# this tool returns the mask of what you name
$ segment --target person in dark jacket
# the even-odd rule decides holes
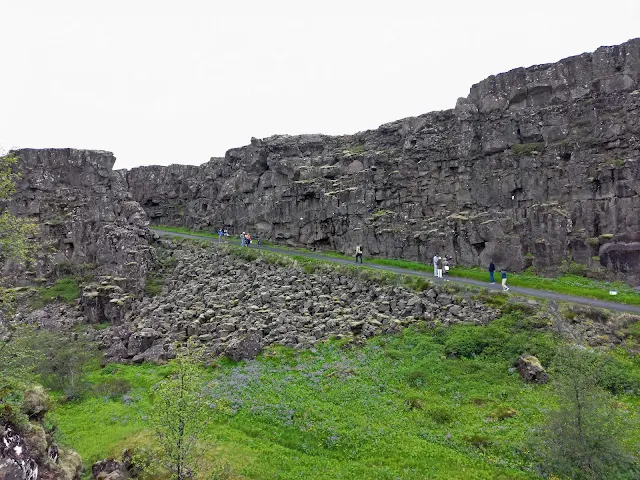
[[[491,261],[489,267],[490,278],[490,282],[491,284],[495,284],[494,271],[495,273],[496,268],[492,260]]]

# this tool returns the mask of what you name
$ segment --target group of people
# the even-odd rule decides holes
[[[437,254],[435,254],[433,258],[434,274],[435,278],[443,278],[443,274],[449,273],[451,257],[448,256],[442,257]],[[490,283],[495,285],[495,274],[496,268],[492,259],[489,266]],[[507,273],[504,267],[501,271],[502,285],[503,291],[507,291],[510,289],[507,285]]]
[[[489,266],[490,282],[491,284],[495,284],[495,276],[494,276],[496,268],[494,263],[492,259]],[[506,285],[507,281],[507,274],[505,269],[503,268],[501,271],[502,285],[503,291],[508,291],[509,287]]]
[[[227,229],[219,228],[217,234],[218,232],[219,238],[219,242],[221,242],[223,237],[228,237],[229,235],[228,231]]]
[[[443,278],[443,274],[449,273],[451,257],[446,255],[442,257],[437,254],[435,254],[433,258],[434,272],[434,276],[438,278]]]
[[[247,246],[247,247],[251,244],[252,240],[252,238],[249,232],[242,232],[241,235],[241,246]],[[259,238],[257,242],[258,246],[262,245],[261,244],[261,242]]]
[[[437,254],[435,254],[433,258],[434,277],[439,278],[443,278],[443,275],[448,273],[451,265],[452,257],[446,255],[443,257]],[[355,262],[363,263],[363,253],[361,244],[355,247]],[[490,283],[495,285],[495,274],[496,268],[492,259],[489,266]],[[503,291],[508,291],[509,287],[507,285],[507,273],[505,269],[501,269],[502,287]]]
[[[252,240],[251,234],[248,232],[243,232],[240,234],[241,246],[248,246],[251,244]],[[217,232],[219,237],[219,242],[222,242],[223,237],[229,237],[228,229],[224,228],[219,228]],[[258,246],[261,246],[261,241],[259,238],[257,241]]]

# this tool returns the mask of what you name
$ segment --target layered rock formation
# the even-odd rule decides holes
[[[114,155],[108,152],[67,149],[26,149],[13,152],[19,159],[16,170],[22,174],[16,185],[17,189],[8,206],[15,214],[33,218],[40,226],[40,242],[42,247],[36,269],[32,274],[41,276],[55,267],[71,268],[75,265],[85,265],[97,275],[105,274],[118,277],[123,288],[137,293],[143,289],[149,265],[153,263],[153,253],[148,243],[151,238],[145,213],[127,191],[121,174],[112,170],[115,160]]]
[[[236,233],[247,229],[256,235],[298,245],[324,247],[351,252],[356,243],[362,244],[366,254],[427,260],[436,252],[451,254],[457,263],[487,265],[492,258],[501,268],[522,269],[532,263],[540,268],[555,266],[568,259],[585,264],[602,265],[626,280],[640,281],[640,42],[637,38],[619,46],[606,47],[552,64],[517,69],[489,78],[473,86],[468,97],[459,99],[455,109],[427,114],[386,124],[375,130],[337,137],[314,135],[269,137],[227,152],[225,158],[215,158],[201,166],[138,167],[126,173],[127,187],[155,223],[204,228],[226,226]]]

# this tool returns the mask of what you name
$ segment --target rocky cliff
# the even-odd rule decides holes
[[[67,149],[24,149],[13,152],[19,159],[16,169],[22,175],[16,184],[17,190],[7,207],[16,214],[33,218],[40,226],[41,254],[31,276],[42,276],[54,268],[63,269],[86,264],[98,275],[118,276],[121,284],[126,290],[138,292],[143,289],[149,265],[153,262],[153,253],[149,245],[151,235],[145,213],[127,191],[122,174],[112,170],[115,160],[110,152]],[[22,280],[26,280],[28,276],[21,273]]]
[[[640,38],[626,43],[544,65],[522,68],[488,78],[472,87],[468,97],[459,99],[454,109],[396,121],[372,130],[344,136],[273,136],[227,152],[225,158],[215,158],[201,166],[140,167],[125,173],[129,190],[155,223],[216,228],[224,225],[237,233],[245,229],[259,236],[298,245],[327,247],[350,252],[360,242],[366,254],[427,260],[436,252],[451,254],[458,263],[487,265],[492,258],[500,268],[521,269],[531,264],[541,268],[556,266],[566,259],[589,265],[600,265],[629,280],[640,280]]]

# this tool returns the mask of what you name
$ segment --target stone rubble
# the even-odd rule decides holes
[[[178,263],[166,280],[163,294],[135,301],[121,323],[96,333],[96,338],[102,345],[109,360],[134,362],[167,360],[173,356],[176,342],[182,343],[190,339],[204,346],[209,355],[227,355],[236,360],[254,357],[264,348],[275,343],[300,349],[312,347],[315,343],[331,338],[371,337],[377,334],[395,332],[407,325],[423,320],[444,325],[463,322],[485,324],[495,318],[498,312],[478,302],[447,292],[446,286],[438,285],[419,293],[400,286],[391,285],[383,286],[372,281],[340,274],[328,268],[309,274],[296,267],[280,267],[261,260],[249,263],[217,249],[197,249],[174,250]]]

